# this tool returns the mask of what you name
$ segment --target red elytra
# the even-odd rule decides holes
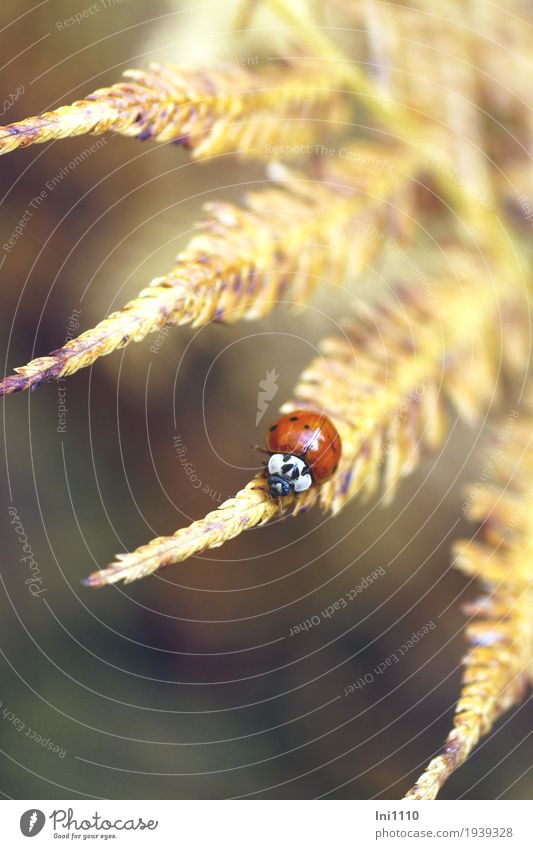
[[[271,453],[292,454],[304,459],[310,468],[313,479],[316,483],[322,483],[332,476],[336,470],[341,456],[342,446],[340,437],[332,421],[323,414],[307,410],[295,410],[279,418],[270,425],[266,440],[267,448]]]

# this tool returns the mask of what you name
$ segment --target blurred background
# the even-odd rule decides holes
[[[323,336],[345,312],[353,293],[348,286],[335,297],[323,291],[298,317],[282,308],[262,322],[170,329],[101,360],[61,384],[47,384],[33,394],[3,398],[4,425],[0,640],[1,792],[12,798],[372,798],[400,798],[441,744],[451,725],[464,647],[460,603],[476,592],[450,565],[450,540],[471,532],[462,515],[463,486],[483,475],[483,460],[477,452],[480,436],[456,422],[441,454],[428,458],[404,485],[393,506],[354,501],[335,519],[314,512],[251,531],[223,547],[132,585],[90,591],[79,583],[89,572],[158,535],[168,534],[211,510],[244,485],[261,462],[255,448]],[[180,148],[108,136],[36,206],[29,206],[50,180],[97,139],[85,136],[13,153],[0,159],[2,244],[29,207],[33,211],[22,237],[0,264],[0,332],[4,372],[61,346],[67,337],[87,329],[171,267],[176,253],[190,238],[203,202],[217,198],[236,200],[265,180],[265,168],[230,157],[194,164]],[[259,15],[251,32],[243,32],[242,5],[234,2],[186,3],[175,0],[108,0],[75,25],[60,25],[84,5],[53,1],[36,5],[4,0],[2,7],[2,125],[65,103],[119,79],[122,71],[154,60],[206,64],[228,57],[270,57],[287,48],[287,35],[272,17]],[[508,714],[446,786],[441,798],[531,798],[533,787],[527,745],[531,719],[525,706]],[[28,590],[26,561],[7,509],[15,507],[41,577],[43,592],[35,599]],[[256,426],[259,382],[274,368],[280,387],[264,419]],[[380,43],[357,28],[338,37],[367,56]],[[428,632],[382,675],[374,674],[417,630]],[[384,270],[369,267],[356,297],[373,290]],[[355,601],[337,610],[334,602],[358,587]],[[322,10],[342,21],[343,3]],[[499,108],[507,108],[508,80],[499,93]],[[489,139],[496,151],[504,144],[496,128]],[[425,107],[437,106],[435,94],[424,89]],[[345,696],[346,687],[362,678],[366,683]],[[295,626],[308,620],[316,624],[295,634]]]

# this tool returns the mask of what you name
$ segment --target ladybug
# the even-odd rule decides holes
[[[332,422],[323,414],[308,410],[296,410],[282,416],[272,423],[267,434],[266,443],[270,457],[267,464],[269,493],[272,498],[287,496],[292,492],[298,493],[309,489],[313,483],[320,484],[330,478],[337,469],[342,449],[340,436]]]

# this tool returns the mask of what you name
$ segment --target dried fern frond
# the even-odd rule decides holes
[[[121,580],[128,583],[149,575],[160,569],[177,562],[176,557],[181,561],[206,550],[218,547],[246,530],[266,523],[282,510],[277,502],[269,497],[266,477],[261,473],[233,497],[225,501],[215,510],[169,537],[159,537],[129,554],[118,554],[116,562],[106,569],[95,572],[82,582],[87,586],[94,587],[115,583]],[[284,508],[292,507],[298,512],[311,506],[316,499],[316,491],[307,491],[298,500],[293,494],[284,500]]]
[[[221,202],[208,204],[198,232],[177,258],[176,265],[166,276],[156,278],[133,300],[98,324],[47,356],[36,358],[0,383],[0,395],[31,389],[44,382],[62,378],[92,364],[95,360],[170,324],[203,325],[214,319],[226,322],[263,317],[282,299],[302,304],[308,301],[321,278],[340,280],[357,274],[386,243],[384,235],[394,222],[394,218],[407,217],[414,205],[414,195],[409,177],[417,167],[414,158],[400,151],[393,153],[376,145],[368,148],[364,157],[336,169],[330,186],[326,169],[321,182],[284,173],[284,187],[267,189],[247,195],[244,208]],[[370,187],[369,182],[370,161],[374,164],[375,174]],[[389,158],[395,166],[386,168]]]
[[[455,545],[455,564],[468,575],[483,581],[483,593],[480,598],[465,606],[465,613],[472,618],[465,632],[469,647],[463,662],[465,667],[461,692],[455,711],[454,727],[448,736],[442,753],[431,761],[406,798],[417,800],[434,799],[448,778],[466,759],[479,740],[507,710],[521,702],[533,677],[533,416],[527,415],[520,421],[510,421],[508,443],[499,449],[492,445],[490,458],[495,477],[492,484],[473,488],[469,496],[469,519],[481,525],[475,539],[462,541]]]
[[[383,469],[386,497],[390,497],[398,480],[416,466],[421,445],[438,446],[447,432],[445,400],[450,399],[459,413],[474,422],[493,394],[501,351],[494,329],[498,327],[498,302],[483,276],[474,274],[461,255],[456,257],[459,279],[438,278],[428,287],[399,286],[372,309],[359,311],[356,318],[347,322],[344,335],[324,340],[321,353],[303,373],[292,400],[282,407],[283,412],[302,407],[321,410],[332,419],[342,438],[343,453],[338,470],[332,479],[300,496],[284,499],[284,507],[292,507],[295,513],[319,500],[323,508],[335,512],[362,490],[367,495],[376,490]],[[242,531],[273,518],[282,508],[268,496],[264,475],[260,475],[255,481],[206,517],[168,537],[159,538],[133,552],[121,555],[108,567],[88,577],[87,584],[94,587],[122,580],[129,582],[231,539]]]
[[[171,65],[152,64],[149,71],[127,70],[124,74],[128,81],[103,88],[72,104],[0,128],[0,154],[31,145],[87,133],[98,134],[111,131],[143,140],[152,139],[161,142],[176,142],[191,150],[197,159],[231,151],[263,161],[282,155],[301,154],[300,147],[322,139],[329,125],[348,120],[347,105],[342,93],[335,89],[334,72],[322,63],[301,61],[255,71],[240,66],[210,70],[197,70]]]

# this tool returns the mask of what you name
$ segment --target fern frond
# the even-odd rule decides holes
[[[227,69],[197,70],[171,65],[152,64],[149,71],[129,70],[124,73],[127,81],[103,88],[72,104],[0,128],[0,154],[38,143],[89,133],[98,134],[110,131],[142,140],[153,139],[160,142],[175,142],[191,150],[196,158],[209,157],[222,153],[235,152],[260,160],[268,160],[282,155],[301,154],[300,147],[321,140],[328,125],[348,120],[347,106],[342,94],[336,88],[332,70],[319,63],[301,61],[256,71],[237,66]]]
[[[264,524],[282,511],[278,503],[269,497],[266,479],[262,472],[242,490],[201,519],[178,531],[171,537],[160,537],[139,548],[134,553],[117,555],[117,561],[106,569],[95,572],[82,582],[87,586],[94,587],[119,582],[130,583],[176,562],[176,556],[181,561],[206,550],[218,547],[248,529]],[[298,499],[297,507],[298,511],[313,504],[317,494],[311,490]],[[295,507],[296,499],[294,495],[286,497],[284,507]]]
[[[455,257],[458,279],[438,278],[428,287],[399,286],[367,313],[362,310],[346,324],[344,335],[324,340],[319,355],[303,373],[292,400],[282,407],[283,412],[302,407],[321,410],[332,419],[342,438],[343,452],[337,473],[330,481],[297,497],[284,499],[284,507],[293,507],[295,513],[319,500],[323,508],[335,513],[362,490],[366,496],[375,491],[383,471],[386,495],[389,499],[398,481],[416,466],[421,446],[435,447],[441,443],[448,430],[444,399],[449,399],[467,420],[475,421],[492,396],[502,351],[493,329],[497,326],[498,302],[484,278],[474,274],[462,255]],[[107,568],[93,573],[86,582],[92,587],[123,580],[129,582],[232,538],[242,531],[273,518],[281,509],[268,495],[263,474],[203,520],[122,556]]]
[[[308,301],[321,278],[340,280],[357,274],[386,243],[385,235],[400,207],[407,217],[415,201],[410,178],[416,167],[414,158],[400,151],[392,153],[376,145],[358,149],[358,159],[332,171],[330,186],[327,169],[320,182],[283,172],[284,187],[268,189],[248,195],[244,208],[222,202],[208,204],[198,232],[177,258],[176,265],[166,276],[156,278],[133,300],[98,324],[47,356],[36,358],[0,383],[0,395],[31,389],[44,382],[62,378],[92,364],[95,360],[170,324],[202,325],[214,320],[233,322],[265,316],[282,299],[302,304]]]
[[[431,761],[406,798],[417,800],[434,799],[448,778],[466,759],[481,737],[489,733],[495,722],[508,710],[521,702],[533,677],[533,416],[527,415],[520,421],[510,421],[508,443],[498,449],[496,442],[491,446],[490,464],[494,471],[494,483],[473,488],[469,497],[469,518],[481,526],[474,540],[459,541],[455,547],[455,563],[465,574],[482,580],[483,592],[480,598],[465,606],[465,613],[471,618],[465,634],[469,647],[465,657],[462,689],[455,711],[454,726],[441,753]]]

